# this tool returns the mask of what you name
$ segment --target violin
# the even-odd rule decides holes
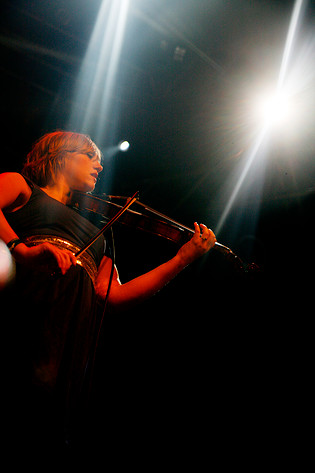
[[[100,196],[83,193],[78,191],[74,191],[71,197],[70,206],[84,214],[93,214],[102,217],[103,221],[107,222],[103,228],[85,245],[76,256],[80,255],[90,247],[100,235],[106,231],[114,222],[118,221],[118,223],[161,237],[181,246],[192,238],[194,230],[174,220],[158,211],[139,201],[136,192],[133,197],[114,196],[110,195]],[[213,248],[222,253],[231,260],[237,269],[248,270],[240,258],[228,247],[220,243],[216,242]],[[126,204],[123,206],[112,200],[126,200]],[[128,208],[133,204],[138,207],[133,209]]]

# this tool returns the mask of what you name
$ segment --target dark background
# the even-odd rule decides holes
[[[280,416],[283,406],[274,391],[289,374],[296,371],[296,346],[308,350],[308,342],[302,343],[313,311],[312,300],[312,264],[314,189],[314,4],[305,2],[288,70],[299,68],[300,80],[296,98],[302,112],[295,130],[269,136],[251,169],[217,237],[218,241],[230,247],[246,264],[254,262],[261,268],[255,272],[239,272],[220,254],[212,252],[180,275],[153,299],[128,313],[106,319],[102,353],[108,361],[106,371],[119,407],[127,415],[145,405],[156,423],[161,423],[166,410],[177,427],[206,415],[210,404],[216,407],[216,425],[232,420],[234,427],[240,423],[240,412],[246,410],[249,430],[254,419],[263,425],[268,406],[279,407]],[[139,190],[140,200],[191,227],[195,220],[206,224],[215,230],[257,135],[257,122],[243,116],[250,107],[251,91],[265,82],[277,82],[294,1],[196,0],[131,0],[115,85],[111,97],[111,115],[104,118],[104,134],[97,141],[104,155],[104,170],[97,191],[128,196]],[[11,1],[2,1],[0,22],[1,82],[1,171],[19,171],[31,144],[44,133],[68,127],[78,75],[101,4],[100,0]],[[123,282],[151,268],[175,254],[176,246],[159,238],[117,227],[115,235],[117,265]],[[127,153],[117,152],[111,158],[108,151],[122,139],[128,139],[132,146]],[[194,408],[187,413],[184,407],[192,402]],[[97,140],[92,128],[89,135]],[[137,415],[131,415],[133,424]]]

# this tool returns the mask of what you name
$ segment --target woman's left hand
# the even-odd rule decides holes
[[[190,241],[183,245],[178,251],[177,256],[181,258],[185,264],[190,264],[196,259],[208,252],[214,245],[217,239],[211,229],[202,224],[199,225],[195,222],[194,224],[195,232],[193,236]]]

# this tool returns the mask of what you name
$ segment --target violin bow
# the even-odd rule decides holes
[[[99,237],[100,236],[113,225],[130,206],[137,200],[138,200],[139,192],[138,190],[131,198],[128,198],[126,204],[106,223],[104,227],[97,232],[95,236],[90,239],[76,254],[75,252],[75,257],[79,257],[92,246]]]

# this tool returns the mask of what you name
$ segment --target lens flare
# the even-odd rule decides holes
[[[275,125],[275,126],[283,124],[289,119],[292,111],[292,107],[290,103],[289,95],[283,91],[279,92],[276,92],[272,94],[265,94],[260,97],[257,103],[257,114],[264,124],[269,125]]]

